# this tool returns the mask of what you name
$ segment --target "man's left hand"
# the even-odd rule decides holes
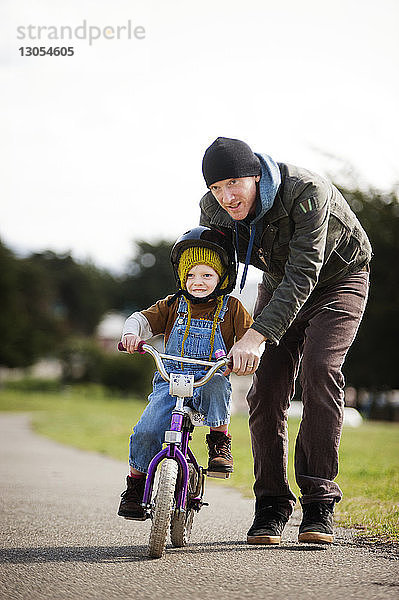
[[[231,359],[233,365],[227,368],[224,374],[226,376],[233,372],[240,376],[253,374],[256,370],[258,366],[260,358],[260,353],[259,348],[266,338],[254,329],[250,328],[239,341],[234,344],[227,357]]]

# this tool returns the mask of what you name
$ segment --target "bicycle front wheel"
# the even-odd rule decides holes
[[[171,541],[173,546],[178,547],[186,546],[190,538],[195,511],[191,504],[191,498],[197,494],[198,483],[199,481],[199,476],[193,464],[189,462],[189,479],[187,500],[185,512],[178,513],[175,511],[172,517],[171,526]]]
[[[172,515],[178,470],[178,463],[173,459],[165,459],[161,466],[160,476],[155,501],[155,505],[149,543],[149,556],[155,558],[160,558],[164,551],[166,545],[166,541]]]

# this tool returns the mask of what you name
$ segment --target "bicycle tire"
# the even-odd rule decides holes
[[[176,483],[177,480],[178,468],[177,462],[173,459],[166,459],[162,462],[156,497],[149,542],[149,556],[153,558],[160,558],[165,550],[167,536],[172,516]]]
[[[189,507],[189,501],[191,496],[195,495],[198,485],[198,480],[199,476],[193,465],[190,462],[189,467],[189,483],[188,490],[187,507],[185,512],[179,512],[175,511],[172,517],[170,529],[172,545],[176,547],[182,547],[186,546],[190,539],[194,515],[195,513],[194,509]]]

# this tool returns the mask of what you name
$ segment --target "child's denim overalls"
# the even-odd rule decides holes
[[[153,380],[153,391],[149,397],[149,403],[142,414],[130,437],[130,446],[129,465],[142,472],[147,472],[148,466],[153,456],[161,450],[164,439],[165,431],[169,429],[171,418],[171,414],[177,399],[169,395],[169,383],[164,381],[157,371]],[[221,372],[217,372],[209,382],[203,386],[194,389],[194,394],[192,398],[186,399],[185,404],[190,405],[204,415],[206,425],[214,427],[229,423],[230,417],[231,393],[231,386],[229,380]],[[210,350],[210,339],[213,321],[205,319],[191,319],[187,340],[184,345],[184,356],[208,361]],[[187,305],[185,298],[181,297],[179,302],[178,313],[166,346],[165,353],[176,356],[180,356],[188,318]],[[197,380],[208,370],[201,366],[181,363],[174,361],[164,361],[167,372],[193,373]],[[221,334],[220,323],[223,319],[227,308],[228,295],[226,296],[218,319],[213,349],[212,360],[216,360],[213,353],[219,349],[227,350]]]

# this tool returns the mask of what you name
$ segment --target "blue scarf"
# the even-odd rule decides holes
[[[268,210],[272,207],[279,187],[281,182],[281,177],[278,165],[271,157],[265,154],[261,154],[255,153],[259,159],[261,164],[261,178],[259,184],[260,203],[257,208],[255,218],[249,223],[250,238],[248,244],[246,255],[244,268],[240,284],[240,293],[245,284],[255,238],[256,228],[260,221]],[[236,246],[238,250],[238,224],[236,220],[235,223]]]

